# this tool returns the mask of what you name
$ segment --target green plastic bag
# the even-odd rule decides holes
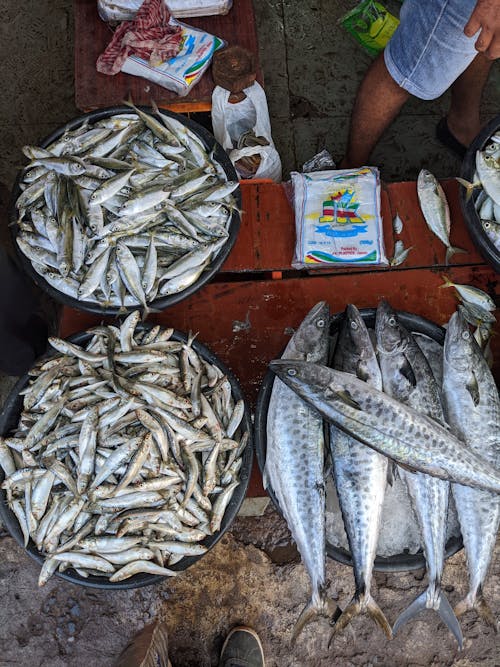
[[[389,40],[399,24],[399,19],[393,15],[381,4],[373,0],[363,0],[356,7],[341,18],[339,22],[366,50],[370,55],[375,56],[384,49]]]

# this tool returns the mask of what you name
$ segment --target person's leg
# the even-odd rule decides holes
[[[483,54],[478,54],[469,66],[454,83],[451,88],[451,103],[447,118],[448,129],[464,146],[468,146],[481,130],[480,111],[480,105],[482,92],[487,80],[490,69],[493,61],[489,60]]]
[[[476,0],[434,0],[423,3],[419,0],[405,0],[400,13],[400,23],[385,50],[370,67],[359,89],[352,118],[347,154],[338,167],[359,166],[367,161],[371,152],[384,131],[396,116],[408,97],[412,95],[424,100],[436,99],[455,82],[478,54],[474,47],[475,38],[466,38],[463,29],[474,7]]]
[[[365,75],[357,94],[351,120],[347,151],[345,156],[339,165],[339,169],[360,167],[368,163],[371,154],[383,133],[389,126],[397,115],[410,94],[396,83],[390,74],[386,66],[383,53],[381,53],[372,64]]]

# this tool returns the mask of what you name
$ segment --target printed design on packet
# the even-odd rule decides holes
[[[296,268],[322,267],[341,263],[360,264],[383,264],[387,263],[383,247],[382,226],[380,211],[380,185],[377,168],[363,167],[356,170],[330,170],[306,173],[292,172],[292,178],[297,239],[294,258],[292,265]]]
[[[354,237],[367,233],[367,224],[358,211],[360,204],[356,199],[356,193],[350,186],[335,191],[327,200],[323,201],[322,214],[319,218],[320,225],[316,225],[316,233],[327,237],[342,238]],[[307,254],[305,259],[307,263],[313,263],[329,261],[335,261],[335,256],[319,251],[314,251]],[[373,240],[365,239],[360,241],[360,245],[373,245]],[[365,259],[369,261],[375,259],[376,253],[368,255]],[[356,248],[349,249],[355,252]],[[368,218],[373,217],[367,214]]]

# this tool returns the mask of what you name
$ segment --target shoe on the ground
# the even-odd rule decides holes
[[[219,667],[265,667],[264,657],[262,645],[256,632],[250,628],[243,626],[237,626],[231,630],[226,639],[222,648],[219,663]]]
[[[460,142],[451,132],[448,126],[447,118],[443,116],[436,127],[436,138],[444,145],[455,153],[461,159],[463,159],[468,148]]]

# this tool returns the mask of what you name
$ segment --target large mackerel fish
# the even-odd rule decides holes
[[[370,588],[379,532],[387,479],[388,459],[331,424],[330,426],[330,446],[334,477],[353,564],[355,583],[354,596],[335,624],[333,634],[337,633],[359,614],[366,613],[380,626],[388,638],[392,638],[391,628],[382,611],[371,595]],[[344,321],[340,331],[333,361],[335,369],[351,373],[377,389],[382,390],[382,380],[375,352],[367,329],[363,319],[354,305],[348,305],[345,312]]]
[[[272,488],[294,539],[311,581],[312,591],[311,600],[302,611],[293,631],[292,642],[296,639],[305,625],[320,615],[331,618],[340,612],[326,595],[325,492],[324,467],[324,436],[322,417],[276,377],[268,407],[267,426],[267,446],[264,485]],[[329,309],[325,302],[319,302],[307,315],[286,347],[283,358],[325,363],[328,355]]]
[[[494,379],[481,351],[461,314],[457,311],[450,319],[445,340],[443,370],[443,394],[445,409],[450,426],[457,436],[464,440],[472,451],[476,452],[489,462],[492,469],[500,467],[500,400]],[[493,554],[500,521],[500,496],[485,490],[471,488],[453,483],[452,488],[464,542],[469,572],[469,593],[454,609],[458,616],[471,609],[475,609],[484,620],[497,629],[497,623],[483,595],[483,587]]]
[[[450,486],[449,482],[418,472],[412,472],[400,467],[398,473],[407,487],[418,522],[422,537],[427,568],[428,588],[411,603],[395,622],[393,632],[397,632],[400,627],[424,609],[434,609],[452,632],[461,648],[463,639],[460,626],[446,597],[441,589],[441,581],[444,564],[448,503]],[[411,334],[400,322],[395,312],[386,301],[381,301],[377,309],[376,328],[377,347],[384,391],[389,395],[443,424],[444,418],[439,389],[428,361]]]
[[[490,462],[467,448],[465,444],[437,422],[377,390],[352,375],[331,369],[319,364],[300,361],[277,360],[270,363],[271,370],[301,397],[327,419],[349,434],[398,463],[443,479],[470,486],[477,486],[500,494],[500,470],[493,468]]]

